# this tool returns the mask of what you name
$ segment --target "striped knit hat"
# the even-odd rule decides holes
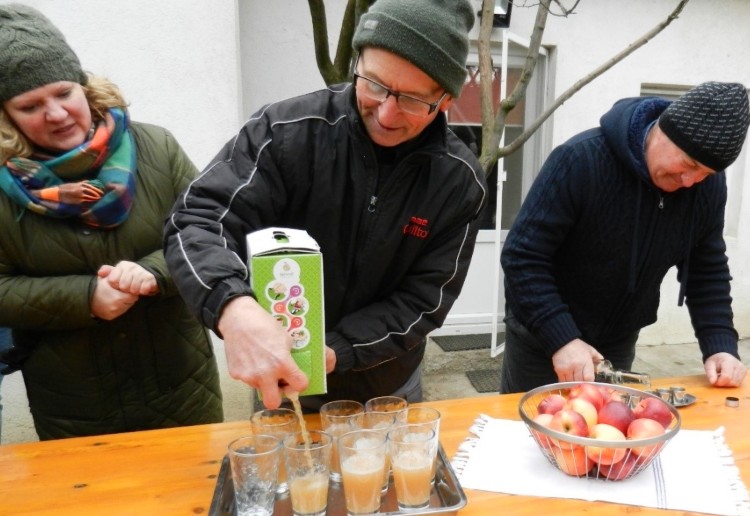
[[[743,146],[750,122],[750,111],[747,91],[742,84],[734,83],[706,82],[692,89],[673,102],[661,115],[658,122],[659,126],[669,139],[692,158],[715,171],[724,170],[736,160]]]

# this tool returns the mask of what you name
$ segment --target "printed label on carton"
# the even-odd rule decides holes
[[[304,231],[285,228],[269,228],[251,233],[246,237],[250,259],[251,283],[258,301],[289,333],[293,342],[292,357],[309,379],[308,388],[301,395],[323,394],[327,392],[325,365],[325,338],[323,272],[322,255],[316,242]]]

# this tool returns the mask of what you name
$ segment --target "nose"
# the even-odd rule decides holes
[[[46,106],[46,119],[49,121],[57,121],[64,120],[67,116],[67,112],[60,103],[54,102],[49,102]]]
[[[401,115],[401,111],[398,106],[396,97],[389,95],[380,105],[378,109],[378,115],[379,121],[383,126],[389,127],[393,125],[392,123],[398,120]]]
[[[708,176],[703,172],[692,170],[694,171],[687,171],[682,173],[680,177],[681,181],[683,187],[688,188],[700,182]]]

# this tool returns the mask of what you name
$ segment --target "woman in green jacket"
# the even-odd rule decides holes
[[[110,81],[83,73],[78,59],[56,27],[38,11],[22,5],[4,5],[0,7],[0,221],[0,326],[12,327],[14,347],[0,358],[7,371],[22,370],[32,416],[40,440],[217,422],[224,419],[217,366],[208,332],[189,314],[168,273],[161,247],[163,221],[178,195],[194,177],[197,170],[169,132],[159,127],[130,122],[122,94]]]

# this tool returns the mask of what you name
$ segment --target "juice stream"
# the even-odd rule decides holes
[[[301,431],[305,445],[306,454],[310,468],[313,469],[313,460],[310,452],[311,442],[299,400],[299,394],[295,392],[286,392],[286,394],[292,403],[295,413],[296,413],[300,423]]]

